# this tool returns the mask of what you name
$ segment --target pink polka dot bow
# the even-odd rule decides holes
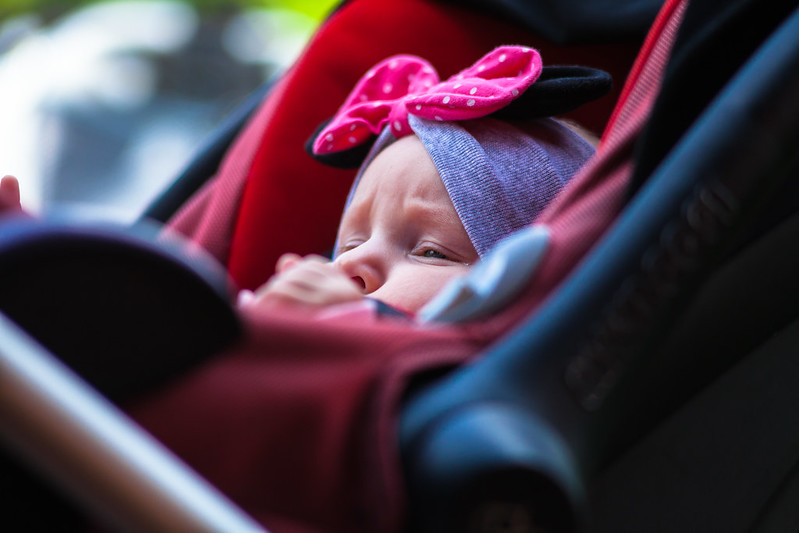
[[[395,137],[399,138],[413,133],[408,122],[408,113],[430,120],[453,121],[483,117],[503,108],[535,82],[541,74],[542,64],[539,53],[534,49],[518,46],[502,46],[487,54],[473,65],[440,84],[438,75],[428,62],[416,56],[406,55],[393,56],[377,64],[357,84],[335,116],[316,138],[313,145],[313,153],[320,155],[343,151],[367,142],[389,124]]]

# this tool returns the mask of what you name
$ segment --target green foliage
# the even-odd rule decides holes
[[[97,0],[0,0],[0,19],[12,16],[28,13],[36,13],[41,14],[48,18],[67,12],[77,7],[93,3]]]
[[[338,4],[340,0],[180,0],[186,3],[191,4],[201,11],[211,10],[211,11],[262,7],[291,9],[305,14],[320,21]],[[13,16],[28,13],[38,13],[46,19],[51,19],[68,12],[76,8],[91,4],[115,0],[0,0],[0,20]]]

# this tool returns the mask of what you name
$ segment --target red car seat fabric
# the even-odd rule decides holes
[[[345,319],[311,323],[302,315],[251,311],[243,316],[246,331],[238,346],[210,360],[161,391],[129,406],[129,411],[142,424],[263,524],[277,533],[397,531],[402,523],[404,499],[395,424],[401,397],[413,378],[469,361],[535,309],[559,283],[611,223],[619,208],[631,172],[631,150],[651,105],[683,7],[680,1],[669,1],[661,12],[624,92],[624,97],[595,157],[571,183],[562,196],[540,216],[552,228],[553,245],[527,290],[514,304],[487,322],[425,327],[391,319],[359,324]],[[280,149],[263,147],[268,131],[253,159],[230,254],[230,270],[243,286],[258,284],[268,272],[265,256],[256,248],[258,233],[245,239],[242,232],[301,225],[307,213],[290,201],[288,192],[269,189],[273,203],[283,204],[282,214],[267,225],[250,224],[270,209],[250,198],[259,198],[259,173],[279,159]],[[281,86],[282,105],[304,106],[301,88],[308,89],[301,66]],[[268,100],[257,120],[288,121],[297,113],[286,113],[283,118]],[[315,176],[310,183],[291,173],[285,179],[305,193],[326,177]],[[415,1],[396,2],[411,18],[420,16],[426,8]],[[324,195],[345,194],[350,182],[340,175],[340,183],[324,185]],[[357,13],[364,4],[352,1],[335,16]],[[332,233],[339,208],[326,211]],[[424,19],[447,25],[453,14],[438,19],[433,13]],[[455,30],[465,40],[474,38],[473,31]],[[314,237],[305,244],[319,246],[323,241]],[[347,32],[337,37],[345,42],[353,37]],[[330,84],[342,73],[329,72]],[[259,134],[255,125],[244,136]],[[319,64],[313,70],[335,68]],[[316,110],[322,118],[330,109]],[[299,216],[286,219],[288,210]],[[485,28],[485,20],[472,20]],[[210,201],[207,195],[195,205]],[[373,31],[385,32],[385,25]]]
[[[280,253],[291,251],[302,254],[327,252],[332,246],[338,221],[354,172],[327,168],[303,153],[304,143],[321,123],[333,115],[359,77],[377,62],[395,53],[412,53],[427,58],[444,77],[453,74],[499,44],[516,43],[532,45],[541,51],[545,64],[583,64],[609,71],[618,81],[625,77],[640,43],[636,41],[605,45],[555,46],[506,22],[450,5],[439,5],[420,0],[396,0],[384,1],[352,0],[337,10],[319,31],[300,59],[265,101],[260,112],[236,143],[237,156],[226,159],[215,181],[190,201],[169,225],[212,251],[242,288],[254,289],[268,278]],[[619,91],[617,87],[612,94],[567,115],[597,134],[605,124]]]
[[[226,264],[229,253],[236,217],[231,215],[236,212],[240,204],[244,186],[248,173],[264,132],[276,111],[277,105],[286,86],[284,81],[272,89],[272,97],[262,104],[224,157],[216,176],[207,182],[170,220],[166,230],[190,237],[192,242],[209,252],[220,264]]]

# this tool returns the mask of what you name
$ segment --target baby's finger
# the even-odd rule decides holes
[[[331,260],[329,258],[316,254],[310,254],[303,257],[303,259],[311,262],[325,264],[331,263]]]
[[[10,206],[18,206],[20,203],[20,189],[18,180],[13,176],[4,176],[0,181],[0,202],[5,205]]]
[[[244,289],[240,291],[237,295],[236,303],[238,307],[244,307],[254,305],[257,301],[256,294],[252,291]]]
[[[316,284],[329,282],[325,280],[343,279],[350,283],[350,277],[345,274],[337,265],[323,258],[306,258],[291,269],[281,274],[281,276],[287,276],[292,279],[302,279]]]
[[[281,255],[277,262],[276,267],[276,272],[280,273],[290,268],[295,265],[303,259],[300,255],[292,253],[286,253]]]
[[[305,307],[314,305],[317,298],[315,287],[309,287],[301,283],[285,282],[286,281],[271,285],[268,290],[258,296],[253,305],[270,306],[300,306]]]

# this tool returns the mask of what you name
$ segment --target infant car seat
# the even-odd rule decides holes
[[[211,356],[198,350],[179,372],[172,369],[122,399],[126,411],[261,523],[277,531],[490,531],[502,530],[605,531],[785,531],[795,526],[799,435],[790,413],[797,389],[794,257],[782,251],[796,240],[796,190],[789,179],[798,164],[790,143],[797,138],[797,15],[793,2],[762,4],[668,1],[654,24],[602,138],[599,153],[541,218],[551,231],[549,250],[514,298],[491,316],[455,324],[418,325],[392,321],[368,325],[339,322],[312,325],[295,317],[246,316],[230,321],[235,344],[225,334]],[[389,10],[388,3],[351,1],[335,12],[299,63],[273,89],[223,159],[220,170],[169,223],[208,249],[241,287],[254,287],[267,278],[278,251],[319,252],[329,245],[350,176],[333,172],[306,209],[289,191],[307,192],[322,179],[294,143],[329,115],[364,68],[343,69],[341,49],[358,26],[376,44],[387,31],[353,24]],[[455,7],[395,0],[392,22],[420,19],[468,44],[486,37],[484,18]],[[395,51],[412,51],[458,69],[493,45],[489,42],[416,51],[393,42],[386,48],[355,46],[366,67]],[[552,47],[565,58],[618,73],[621,69],[589,60],[602,46]],[[331,83],[331,101],[309,109],[306,96],[316,75]],[[266,228],[296,228],[289,247],[281,231],[274,246],[259,247]],[[308,212],[319,212],[329,234],[311,231]],[[536,5],[507,4],[517,15],[537,13]],[[546,63],[548,42],[537,42],[519,40],[541,48]],[[198,288],[213,301],[221,292]],[[569,14],[592,11],[574,4]],[[468,60],[450,53],[468,49]]]
[[[414,52],[431,59],[442,75],[450,75],[500,43],[525,42],[540,48],[550,63],[584,63],[603,68],[623,80],[655,9],[635,8],[591,36],[556,23],[535,7],[524,17],[530,23],[518,25],[518,15],[529,7],[519,4],[512,13],[486,14],[486,7],[469,8],[412,0],[372,1],[358,0],[343,3],[322,27],[299,62],[276,83],[258,92],[224,123],[173,187],[147,211],[143,219],[168,222],[170,230],[187,234],[223,264],[238,286],[253,288],[267,278],[277,255],[287,249],[303,252],[324,252],[329,245],[353,173],[324,168],[302,152],[302,145],[318,124],[332,114],[356,79],[374,63],[393,53]],[[347,370],[353,383],[336,383],[344,374],[340,368],[363,365],[372,358],[374,337],[356,342],[352,364],[327,354],[347,333],[333,327],[324,335],[318,327],[309,337],[305,321],[253,326],[270,349],[317,352],[319,374],[337,375],[327,388],[311,385],[320,398],[302,399],[310,391],[297,385],[296,398],[279,400],[291,416],[254,425],[271,430],[223,445],[230,453],[218,453],[217,445],[204,445],[207,428],[233,436],[261,415],[251,409],[274,403],[247,390],[285,392],[283,373],[262,368],[247,374],[259,382],[244,383],[234,367],[242,363],[211,343],[199,350],[182,345],[186,357],[175,357],[170,369],[148,371],[148,365],[173,361],[170,348],[142,343],[129,351],[138,365],[116,366],[109,345],[102,345],[93,357],[77,354],[82,346],[67,353],[53,342],[46,345],[113,400],[122,405],[193,466],[262,522],[271,525],[320,524],[323,529],[351,530],[353,505],[340,505],[341,485],[348,483],[380,503],[379,522],[397,527],[399,507],[382,474],[367,485],[351,465],[359,450],[353,447],[337,448],[326,443],[348,433],[355,442],[374,431],[359,406],[372,401],[370,378],[386,363]],[[162,427],[146,407],[158,404],[157,413],[177,413],[182,407],[171,409],[156,394],[183,368],[177,383],[189,383],[207,367],[209,379],[231,379],[213,386],[222,391],[232,385],[245,394],[233,400],[225,391],[221,396],[241,404],[240,417],[223,416],[234,425],[178,426],[195,424],[195,417],[178,415],[182,422]],[[261,475],[258,464],[247,464],[260,445],[279,442],[267,433],[291,433],[282,448],[257,453],[281,458],[278,468],[271,467],[278,491],[255,495],[253,481]],[[43,502],[38,484],[24,491],[16,476],[7,476],[20,498],[7,502],[32,525],[32,518],[44,518],[44,530],[68,520],[63,514],[51,519],[26,510]],[[572,118],[597,132],[607,119],[618,91],[618,85],[613,95],[575,112]],[[304,424],[300,412],[316,419],[317,402],[339,421],[319,434],[296,434]],[[132,322],[98,311],[106,320],[96,328],[108,339],[133,337],[130,329],[118,329]],[[113,291],[103,283],[81,299],[88,302],[99,294],[113,300]],[[209,334],[208,327],[187,319],[173,338],[180,344],[180,331],[194,329]],[[35,323],[40,295],[21,300]],[[141,302],[180,316],[171,303],[163,306],[143,297]],[[242,468],[214,462],[223,456],[241,458]],[[110,362],[117,375],[93,368],[97,359]],[[406,338],[406,326],[387,326],[395,338]],[[320,493],[315,494],[296,481],[307,476]],[[192,442],[200,445],[194,451],[217,449],[214,453],[183,453]],[[293,228],[291,232],[270,232],[265,240],[263,227]],[[106,264],[108,279],[126,279]],[[130,269],[135,274],[157,278],[149,269]],[[151,295],[172,299],[174,292],[154,290]],[[213,408],[197,405],[198,411],[213,419]],[[180,444],[159,430],[174,428]],[[129,517],[144,513],[135,509],[117,513]],[[435,356],[447,362],[453,358],[446,350]],[[50,260],[43,269],[58,269],[58,261]],[[385,25],[417,31],[386,31]],[[242,336],[248,338],[251,324],[244,324]],[[338,466],[318,471],[320,462]],[[78,327],[64,327],[62,332],[85,331]],[[120,385],[126,389],[117,397],[112,389]],[[82,321],[77,310],[73,316],[80,325],[94,320]],[[217,360],[231,372],[215,370]],[[450,344],[451,334],[434,342]],[[131,302],[128,315],[135,315],[137,306]],[[34,336],[49,326],[43,320]],[[311,449],[294,443],[312,441]],[[215,349],[219,355],[202,362]],[[419,365],[433,363],[422,356]],[[71,360],[84,356],[90,363]],[[276,505],[260,505],[271,498]],[[432,346],[429,340],[412,341]],[[106,506],[119,509],[115,500]]]
[[[752,24],[753,3],[715,10],[711,2],[690,2],[664,76],[663,87],[637,147],[630,200],[608,232],[539,312],[476,362],[410,397],[402,416],[402,447],[411,485],[414,531],[464,530],[472,524],[509,524],[527,531],[532,523],[557,532],[586,525],[589,531],[795,531],[799,522],[796,498],[799,451],[794,411],[797,400],[795,252],[796,200],[797,76],[799,13],[788,2],[771,17]],[[646,101],[647,93],[639,93],[648,64],[662,61],[658,44],[670,38],[669,20],[660,18],[643,53],[651,52],[626,102]],[[740,48],[738,59],[715,57],[733,39]],[[680,7],[669,1],[662,15],[678,16]],[[713,32],[700,22],[713,12]],[[684,106],[674,114],[676,100]]]

